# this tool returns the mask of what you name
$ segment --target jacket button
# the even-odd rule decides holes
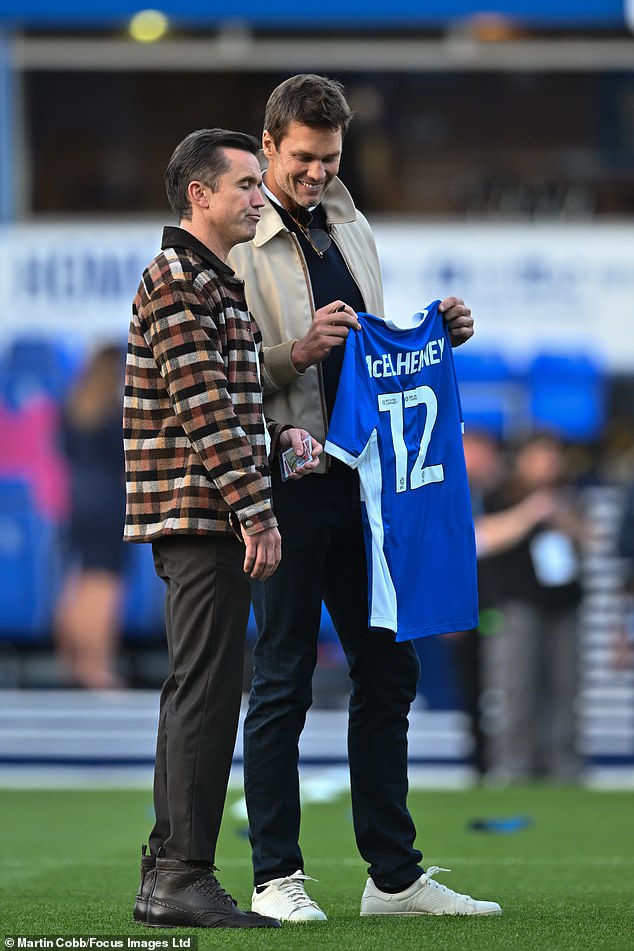
[[[253,522],[251,519],[247,519],[244,523],[245,527],[248,528],[253,526]]]

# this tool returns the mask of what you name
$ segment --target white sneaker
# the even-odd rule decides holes
[[[467,895],[460,894],[433,880],[433,876],[438,872],[451,870],[434,866],[429,868],[417,881],[404,891],[394,894],[383,892],[377,888],[372,879],[368,878],[361,901],[361,916],[389,914],[410,915],[498,915],[502,913],[500,905],[495,902],[476,900]]]
[[[327,920],[327,916],[316,903],[308,897],[303,883],[307,880],[316,881],[298,870],[292,876],[270,880],[260,892],[254,890],[252,898],[252,911],[284,921],[294,922],[323,921]]]

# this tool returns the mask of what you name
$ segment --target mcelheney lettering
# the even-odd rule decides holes
[[[424,367],[442,362],[445,341],[443,337],[436,340],[429,341],[423,349],[396,353],[385,353],[378,355],[366,355],[366,362],[370,376],[374,378],[399,377],[414,374]]]

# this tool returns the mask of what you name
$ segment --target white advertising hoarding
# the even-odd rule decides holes
[[[587,353],[613,372],[634,372],[634,225],[570,225],[436,224],[373,221],[385,282],[386,311],[397,320],[433,300],[454,294],[467,300],[476,318],[477,334],[470,347],[493,349],[520,363],[540,350]],[[160,246],[161,224],[121,225],[19,225],[0,228],[0,344],[22,333],[45,333],[83,343],[126,338],[131,304],[142,270]]]
[[[505,225],[492,224],[438,225],[384,224],[376,233],[383,267],[387,310],[396,315],[419,309],[432,299],[453,295],[466,299],[476,319],[476,336],[469,346],[495,350],[520,363],[541,350],[569,353],[586,352],[609,370],[634,373],[634,226],[596,225]]]
[[[130,320],[131,303],[143,269],[160,247],[161,226],[122,225],[11,225],[0,228],[0,341],[24,333],[44,333],[88,343],[94,340],[125,338]]]

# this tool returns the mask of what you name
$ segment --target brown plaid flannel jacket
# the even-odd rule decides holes
[[[130,541],[147,541],[169,534],[227,534],[233,532],[236,518],[250,535],[277,525],[272,509],[268,461],[269,434],[275,444],[283,427],[270,423],[270,435],[264,426],[260,377],[261,335],[246,305],[243,286],[232,270],[183,228],[167,227],[164,231],[161,251],[144,272],[134,303],[129,333],[124,406],[124,437],[127,505],[124,538]]]

